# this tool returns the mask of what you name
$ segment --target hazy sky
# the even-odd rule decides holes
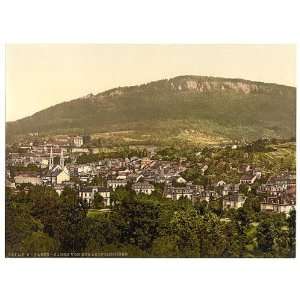
[[[296,47],[289,45],[154,45],[57,45],[34,45],[7,45],[6,50],[6,117],[8,121],[14,120],[28,116],[40,110],[59,103],[83,96],[90,93],[98,93],[114,87],[141,84],[151,81],[183,75],[204,75],[247,79],[296,86]]]

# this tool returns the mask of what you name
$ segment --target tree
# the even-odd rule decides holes
[[[44,232],[48,233],[52,238],[54,235],[54,227],[58,220],[58,215],[57,213],[59,209],[59,197],[55,190],[47,187],[41,187],[37,186],[31,188],[28,196],[30,200],[31,204],[31,215],[35,218],[41,221],[44,226]]]
[[[208,204],[209,211],[216,214],[220,216],[221,215],[223,210],[223,206],[222,199],[219,199],[215,200],[211,199]]]
[[[47,234],[42,232],[33,232],[33,233],[22,241],[21,250],[27,254],[27,255],[34,256],[38,254],[45,253],[49,253],[49,255],[53,254],[54,252],[58,250],[58,242]]]
[[[242,253],[243,245],[242,241],[244,240],[239,238],[242,236],[240,235],[239,228],[236,222],[230,220],[229,222],[224,222],[222,225],[222,230],[224,234],[225,242],[225,247],[224,251],[222,255],[224,257],[240,257]]]
[[[240,225],[241,227],[242,232],[246,231],[245,230],[249,225],[251,221],[251,215],[247,209],[243,207],[241,207],[237,209],[236,219]]]
[[[116,245],[120,244],[121,233],[120,229],[121,225],[120,226],[121,221],[118,215],[114,211],[109,213],[102,213],[92,218],[88,218],[89,224],[88,226],[89,230],[89,238],[86,246],[85,251],[92,252],[97,252],[106,245],[110,245],[112,244]]]
[[[205,200],[201,201],[197,201],[194,205],[195,208],[198,214],[203,215],[207,213],[208,209],[208,202]]]
[[[54,231],[55,237],[60,243],[60,250],[68,252],[79,252],[83,250],[86,246],[89,236],[89,222],[86,216],[87,212],[86,208],[79,200],[76,193],[70,193],[67,190],[62,193],[60,200],[59,208],[57,213],[58,217],[58,221],[54,225]]]
[[[200,250],[200,245],[198,237],[199,222],[199,218],[196,211],[192,208],[185,210],[180,210],[175,212],[170,222],[170,226],[169,231],[170,232],[169,243],[174,242],[175,240],[176,246],[175,250],[177,248],[181,257],[199,257],[200,255],[199,248]]]
[[[226,248],[226,239],[224,235],[222,225],[219,218],[214,213],[208,213],[202,218],[200,223],[198,237],[199,235],[200,249],[200,253],[201,257],[219,257],[223,256],[223,254]]]
[[[103,197],[98,193],[97,192],[94,196],[93,205],[94,208],[99,209],[104,207],[104,203],[105,201]]]
[[[261,210],[260,206],[261,200],[256,196],[249,195],[244,204],[243,207],[248,210],[252,212],[253,213],[259,213]]]
[[[5,217],[6,224],[5,228],[6,256],[11,252],[20,252],[21,250],[22,241],[31,236],[32,233],[36,231],[42,230],[43,226],[39,221],[35,219],[30,215],[30,211],[26,205],[18,203],[13,202],[7,203],[6,208],[6,219]]]
[[[111,193],[111,203],[114,207],[115,204],[116,206],[120,205],[123,201],[128,200],[133,198],[135,194],[134,193],[133,191],[129,191],[126,189],[122,187],[117,187],[115,191]]]
[[[276,234],[275,226],[271,219],[269,218],[265,218],[267,219],[262,220],[258,226],[257,231],[257,236],[258,248],[263,252],[271,252]]]
[[[152,245],[151,252],[151,256],[158,257],[180,257],[180,253],[175,236],[161,236],[154,240]]]
[[[247,195],[249,192],[249,185],[245,184],[240,184],[239,189],[239,190],[242,194]]]
[[[290,252],[289,256],[292,257],[296,257],[296,211],[294,208],[289,214],[289,216],[287,220],[288,226],[288,240]]]
[[[121,228],[121,242],[135,245],[144,250],[151,247],[152,242],[158,235],[159,213],[159,203],[151,199],[151,196],[141,194],[136,197],[128,198],[123,199],[116,207],[116,211],[122,221]]]

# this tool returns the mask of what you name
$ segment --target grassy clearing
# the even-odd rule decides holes
[[[87,217],[94,218],[104,213],[106,213],[110,211],[110,209],[89,209],[87,215]]]

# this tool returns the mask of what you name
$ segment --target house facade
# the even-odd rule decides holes
[[[40,185],[42,184],[42,180],[40,176],[31,174],[23,173],[24,174],[20,174],[14,177],[14,181],[16,185],[25,184]]]
[[[151,195],[154,191],[155,189],[153,185],[149,183],[145,182],[146,183],[134,183],[132,186],[132,188],[137,194],[142,193],[149,195]]]
[[[95,195],[98,194],[104,199],[104,206],[110,206],[111,202],[110,201],[110,190],[106,188],[99,186],[89,186],[87,187],[82,187],[79,191],[79,197],[86,202],[89,206],[92,205],[93,202],[95,198]]]
[[[112,189],[114,191],[117,189],[115,188],[122,187],[126,187],[127,183],[127,180],[120,179],[117,179],[113,180],[107,180],[107,187]]]
[[[245,202],[246,198],[243,194],[237,193],[232,194],[228,195],[223,198],[223,209],[229,209],[234,208],[232,209],[237,209],[243,206]]]

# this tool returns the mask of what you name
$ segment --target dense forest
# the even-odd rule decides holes
[[[75,191],[65,189],[60,197],[53,189],[39,186],[27,188],[17,194],[8,189],[6,193],[6,256],[104,256],[108,253],[112,256],[145,257],[295,257],[295,244],[296,216],[293,210],[287,218],[284,214],[267,214],[260,211],[259,203],[255,197],[249,196],[244,206],[236,210],[223,210],[220,201],[203,202],[192,204],[190,200],[182,199],[172,201],[165,199],[157,191],[150,196],[142,194],[137,195],[129,189],[119,188],[112,194],[111,198],[114,205],[111,210],[89,210],[86,204],[81,202]]]

